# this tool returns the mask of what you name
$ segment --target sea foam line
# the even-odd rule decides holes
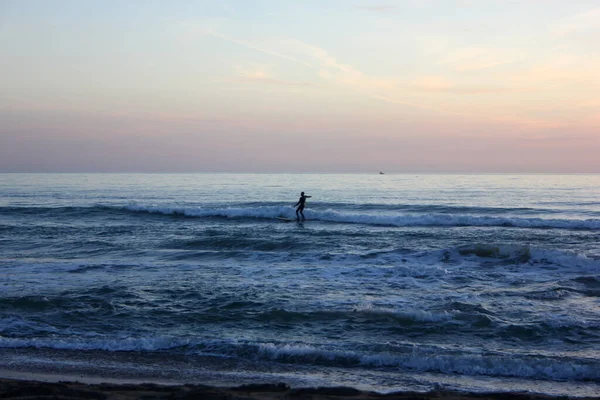
[[[159,351],[183,349],[190,354],[261,359],[291,363],[326,365],[341,367],[350,366],[397,368],[416,371],[477,376],[517,377],[549,380],[600,381],[600,363],[594,359],[566,359],[562,357],[553,357],[507,354],[493,354],[485,355],[466,352],[453,354],[415,348],[408,352],[367,354],[351,350],[319,348],[306,344],[249,343],[230,340],[205,340],[161,337],[157,338],[114,338],[96,339],[92,338],[36,339],[7,338],[0,336],[0,348],[17,348],[28,347],[81,350],[130,351]]]
[[[464,226],[498,226],[524,228],[544,228],[565,229],[600,230],[600,219],[552,219],[484,216],[445,214],[397,214],[393,215],[387,214],[347,213],[329,209],[323,211],[311,209],[305,211],[307,218],[327,222],[347,223],[404,227],[413,226],[443,226],[447,227]],[[231,207],[223,208],[175,207],[129,205],[122,208],[129,211],[171,215],[181,215],[189,217],[256,218],[273,219],[279,217],[295,218],[295,212],[293,208],[288,206]]]

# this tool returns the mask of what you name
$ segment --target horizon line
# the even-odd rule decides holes
[[[407,171],[401,172],[395,171],[380,173],[384,171],[339,171],[335,172],[329,171],[303,171],[289,172],[243,171],[0,171],[0,174],[107,174],[150,174],[169,174],[173,175],[180,174],[251,174],[261,175],[263,174],[282,175],[287,174],[291,175],[296,174],[300,175],[317,174],[344,175],[342,174],[383,175],[483,175],[599,175],[600,171],[577,171],[573,172],[559,171],[522,171],[518,172],[502,171]]]

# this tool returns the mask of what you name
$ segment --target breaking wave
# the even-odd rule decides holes
[[[7,338],[0,336],[0,347],[9,348],[30,347],[66,350],[141,351],[177,351],[186,354],[249,358],[257,360],[272,360],[284,363],[341,367],[364,367],[394,369],[422,372],[437,372],[472,376],[515,377],[539,379],[545,380],[600,381],[600,366],[593,359],[566,359],[539,354],[528,354],[524,355],[492,352],[486,353],[465,353],[455,354],[447,350],[422,347],[404,346],[379,353],[363,353],[359,350],[323,348],[308,344],[296,343],[261,343],[241,342],[233,340],[205,340],[173,338],[169,337],[104,339],[98,338],[73,338],[61,340]]]
[[[482,216],[442,214],[399,214],[395,213],[373,214],[344,212],[332,210],[318,211],[308,209],[305,213],[309,219],[328,222],[404,227],[411,226],[444,226],[448,227],[465,226],[494,226],[524,228],[539,228],[600,230],[600,219],[556,219]],[[278,217],[284,217],[291,218],[295,217],[294,208],[287,206],[239,207],[222,208],[168,207],[129,205],[122,208],[134,212],[173,215],[179,215],[189,217],[206,217],[274,219]]]
[[[505,209],[500,213],[482,210],[480,215],[469,213],[469,209],[465,209],[466,213],[461,213],[464,209],[457,207],[448,209],[437,206],[400,207],[379,205],[378,207],[372,206],[358,211],[351,207],[345,210],[343,204],[337,209],[307,209],[305,213],[308,219],[322,222],[404,227],[419,226],[459,227],[463,226],[532,228],[543,229],[600,230],[600,218],[580,219],[523,217],[523,209]],[[257,219],[273,220],[279,217],[295,218],[295,211],[293,207],[280,205],[223,207],[163,206],[131,204],[125,206],[101,205],[90,207],[16,207],[2,208],[7,214],[59,216],[66,214],[72,217],[83,216],[88,214],[128,212],[138,214],[152,214],[198,218]],[[542,211],[547,215],[547,210]]]

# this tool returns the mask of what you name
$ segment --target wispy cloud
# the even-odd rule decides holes
[[[585,12],[564,18],[554,27],[552,31],[555,36],[560,37],[565,37],[575,35],[581,35],[588,34],[593,31],[599,33],[600,33],[600,8],[596,8]]]
[[[554,58],[544,63],[534,65],[526,70],[508,77],[507,79],[516,84],[525,84],[534,86],[547,88],[561,85],[563,91],[566,86],[573,86],[584,87],[591,90],[593,88],[595,96],[600,85],[600,58],[591,56],[585,56],[570,54],[556,54]]]
[[[448,94],[475,95],[483,94],[531,91],[534,89],[530,88],[521,88],[506,86],[469,85],[459,85],[443,77],[431,76],[426,76],[417,79],[412,82],[402,85],[403,89],[418,92]]]
[[[225,35],[206,25],[184,22],[180,22],[179,25],[180,25],[189,31],[201,35],[214,37],[251,49],[285,60],[296,63],[302,63],[309,67],[313,67],[309,64],[307,64],[300,60],[285,54],[274,51],[267,47],[260,46],[253,42],[242,40]]]
[[[503,84],[477,84],[469,75],[461,74],[451,79],[452,72],[469,72],[483,70],[519,60],[518,52],[514,52],[478,47],[469,47],[446,53],[440,48],[430,54],[431,58],[442,59],[441,65],[448,66],[448,77],[425,76],[421,77],[379,77],[368,74],[349,64],[342,62],[325,49],[294,39],[281,39],[275,38],[256,40],[234,38],[214,30],[203,29],[204,34],[257,51],[288,62],[304,66],[322,79],[336,86],[379,101],[406,106],[418,111],[481,122],[491,121],[507,127],[506,129],[522,132],[532,132],[561,126],[551,115],[539,117],[536,115],[544,115],[544,106],[532,101],[529,108],[506,103],[506,97],[500,104],[494,94],[515,92],[535,92],[545,88],[532,81],[512,78],[505,73],[495,72],[496,79],[502,78]],[[251,82],[285,85],[300,85],[307,84],[283,79],[264,70],[256,69],[238,70],[238,78]],[[469,99],[469,95],[491,95],[475,104]],[[453,94],[452,101],[447,100]]]
[[[304,61],[303,65],[310,65],[312,69],[316,71],[320,77],[336,84],[364,92],[368,92],[377,89],[392,88],[396,85],[396,81],[392,79],[385,79],[373,77],[364,73],[351,65],[340,62],[332,55],[324,49],[296,40],[280,40],[272,43],[275,47],[288,50],[293,53],[294,57]]]
[[[246,40],[242,40],[225,35],[213,29],[201,26],[196,29],[195,24],[182,24],[189,29],[203,35],[207,35],[263,53],[279,59],[302,65],[316,72],[319,77],[331,82],[362,93],[368,95],[375,89],[392,88],[398,84],[395,80],[376,78],[367,75],[350,65],[340,62],[325,50],[294,39],[282,39],[266,41],[259,43]],[[267,75],[264,71],[255,71],[249,75],[246,71],[245,78],[259,80],[269,81],[279,80]]]
[[[258,83],[270,85],[294,87],[306,87],[313,85],[309,82],[300,82],[282,79],[276,77],[267,71],[266,67],[262,66],[244,67],[238,66],[235,68],[237,81],[252,83]]]
[[[441,58],[440,64],[447,66],[459,72],[470,72],[482,70],[499,66],[504,64],[508,64],[516,61],[520,58],[517,54],[499,49],[495,49],[478,47],[469,47],[450,52]]]

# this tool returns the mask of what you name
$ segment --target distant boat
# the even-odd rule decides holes
[[[380,175],[384,175],[384,172],[380,171],[379,173]]]

